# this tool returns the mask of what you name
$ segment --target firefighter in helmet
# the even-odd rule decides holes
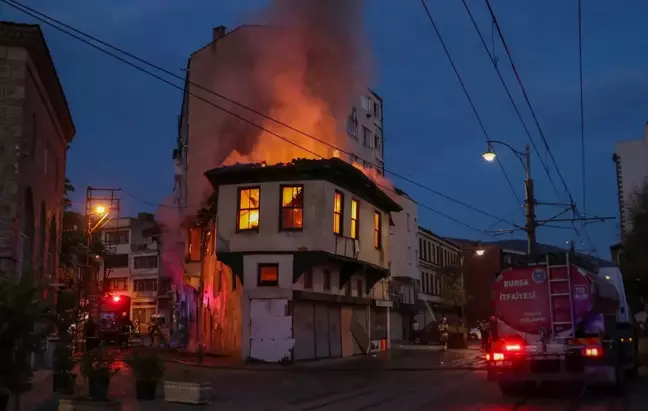
[[[441,321],[438,327],[440,335],[440,341],[442,345],[442,349],[443,351],[447,351],[448,347],[449,327],[447,318],[444,316]]]

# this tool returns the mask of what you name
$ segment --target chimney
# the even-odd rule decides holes
[[[213,29],[213,42],[215,42],[224,36],[226,32],[226,27],[221,25],[214,28]]]

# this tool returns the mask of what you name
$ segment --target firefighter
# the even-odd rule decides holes
[[[442,345],[442,349],[443,351],[447,351],[448,350],[449,328],[448,321],[446,317],[443,317],[438,327],[440,335],[440,341]]]
[[[121,318],[121,323],[119,329],[119,341],[120,351],[125,351],[123,350],[128,349],[131,330],[132,328],[132,323],[124,312]]]
[[[489,321],[485,320],[481,320],[478,325],[480,329],[481,335],[481,344],[483,351],[487,351],[490,332],[490,325]]]

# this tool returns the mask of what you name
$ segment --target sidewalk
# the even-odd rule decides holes
[[[300,371],[305,372],[326,371],[403,371],[457,369],[484,369],[484,357],[479,347],[470,347],[466,349],[455,349],[444,352],[437,346],[425,346],[396,344],[391,350],[370,355],[359,355],[351,357],[326,359],[307,361],[284,365],[277,364],[246,362],[237,358],[205,355],[201,363],[196,353],[182,352],[167,352],[163,354],[164,361],[188,366],[221,369],[256,371]]]

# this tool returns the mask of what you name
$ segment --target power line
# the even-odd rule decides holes
[[[574,213],[578,218],[582,217],[576,206],[571,193],[559,168],[556,160],[549,146],[538,120],[523,83],[512,58],[511,53],[496,16],[492,8],[489,0],[485,0],[488,9],[503,47],[505,51],[511,67],[529,109],[531,113],[540,136],[551,159],[558,175],[567,194],[570,202],[574,207]],[[583,229],[589,242],[598,257],[598,253],[587,231],[585,224],[582,225]]]
[[[468,5],[467,5],[466,0],[462,0],[465,9],[468,14],[471,21],[492,64],[505,91],[528,138],[531,143],[534,150],[550,182],[560,201],[563,201],[549,170],[542,156],[541,156],[536,144],[530,132],[512,95],[508,86],[504,80],[497,64],[494,54],[494,44],[493,47],[493,55],[489,50],[485,40]]]
[[[252,121],[194,93],[180,86],[105,49],[69,31],[72,31],[136,60],[153,68],[183,81],[184,78],[163,68],[105,42],[70,26],[34,9],[13,0],[0,0],[2,2],[100,51],[113,57],[134,68],[198,99],[248,124],[316,156],[321,157],[320,155],[284,137],[257,124]],[[330,143],[306,133],[255,110],[238,102],[195,83],[189,82],[188,83],[249,111],[332,148],[346,154],[354,154]],[[502,219],[492,214],[449,196],[416,181],[386,169],[384,171],[409,183],[490,218],[505,222],[513,226],[518,227],[513,223]],[[513,189],[512,184],[506,176],[509,186]],[[368,161],[363,160],[372,165],[378,166]],[[62,26],[70,30],[64,30]]]
[[[421,3],[432,26],[449,61],[456,76],[467,99],[475,117],[483,133],[486,138],[487,142],[491,140],[488,133],[468,91],[449,51],[427,5],[425,0],[421,0]],[[498,156],[496,159],[515,198],[518,204],[522,203],[515,190]]]
[[[581,143],[582,171],[582,178],[583,212],[587,213],[586,200],[586,174],[585,151],[584,113],[583,84],[583,68],[582,45],[582,1],[578,0],[578,36],[579,68],[580,96],[580,109]]]

